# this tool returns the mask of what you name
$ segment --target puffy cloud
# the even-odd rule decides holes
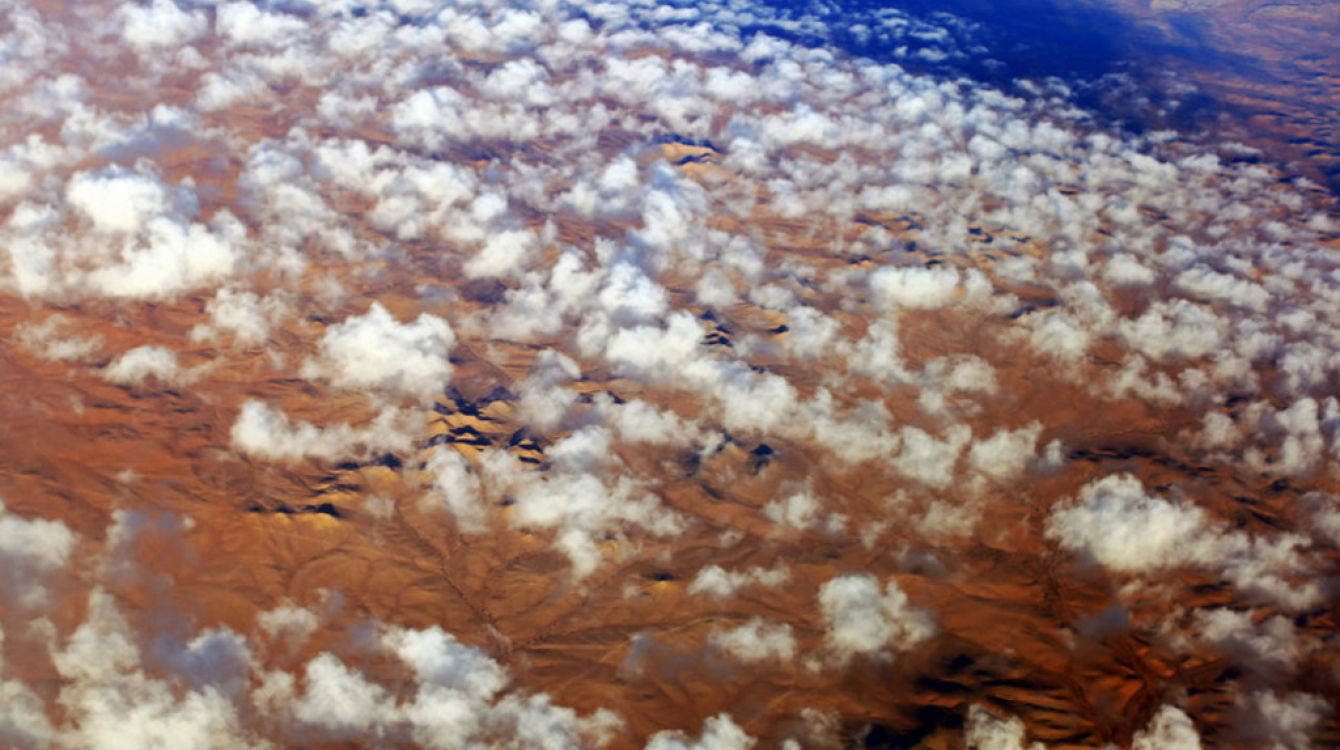
[[[195,40],[207,33],[209,22],[204,10],[183,10],[174,0],[153,0],[149,4],[124,6],[118,11],[123,23],[122,34],[128,43],[141,52],[150,52],[179,46]]]
[[[1164,372],[1149,373],[1149,362],[1139,355],[1128,355],[1123,362],[1122,369],[1112,377],[1109,388],[1114,398],[1123,399],[1133,395],[1151,403],[1175,405],[1180,404],[1185,400],[1182,389]],[[1183,375],[1183,383],[1189,383],[1190,373],[1196,371],[1185,371]]]
[[[204,632],[188,643],[173,647],[164,662],[174,670],[176,681],[153,676],[142,663],[142,653],[129,622],[117,608],[111,595],[98,588],[90,594],[87,618],[51,657],[63,681],[59,699],[70,722],[61,728],[62,746],[119,749],[172,746],[206,749],[270,747],[269,743],[252,738],[242,727],[233,692],[249,666],[250,655],[241,639],[226,629]]]
[[[985,750],[1046,750],[1041,742],[1027,742],[1024,721],[1012,716],[998,717],[977,704],[969,708],[964,740],[967,746]],[[1201,750],[1200,736],[1190,718],[1176,707],[1165,705],[1159,708],[1148,725],[1133,736],[1130,750]]]
[[[552,430],[560,424],[578,399],[578,394],[563,385],[580,377],[580,368],[571,358],[552,349],[546,349],[537,355],[530,374],[517,388],[519,397],[517,406],[519,418],[526,424],[537,430],[544,431]]]
[[[564,430],[539,470],[489,450],[474,463],[446,448],[423,455],[431,493],[466,529],[483,527],[487,504],[510,496],[509,522],[549,533],[581,577],[645,535],[677,535],[688,522],[661,502],[632,446],[692,446],[724,431],[823,447],[838,473],[870,460],[935,493],[920,529],[964,530],[975,517],[974,488],[1016,480],[1030,465],[1061,471],[1064,455],[1055,441],[1037,458],[1043,425],[989,431],[1013,383],[985,359],[1020,340],[1065,364],[1057,373],[1105,397],[1190,406],[1243,395],[1257,404],[1207,418],[1187,447],[1311,489],[1336,457],[1336,408],[1325,397],[1336,366],[1334,320],[1340,284],[1314,233],[1334,230],[1306,196],[1260,164],[1237,164],[1161,134],[1127,135],[1091,127],[1063,83],[1021,83],[1011,94],[836,53],[824,43],[847,33],[927,63],[965,54],[948,16],[928,23],[900,13],[775,15],[765,9],[705,5],[391,2],[382,7],[147,0],[92,24],[10,7],[0,46],[11,139],[0,152],[1,252],[9,288],[25,296],[209,299],[195,341],[262,345],[285,319],[310,319],[320,271],[357,294],[406,293],[409,272],[500,279],[502,303],[454,320],[464,334],[550,348],[518,389],[517,419],[539,430]],[[512,733],[525,743],[581,747],[590,727],[540,697],[503,692],[498,666],[439,631],[404,631],[381,644],[414,678],[393,686],[331,654],[308,661],[301,677],[260,676],[279,721],[380,742],[458,748]],[[1238,532],[1186,498],[1153,496],[1128,477],[1096,480],[1056,508],[1044,528],[1061,545],[1123,574],[1194,565],[1229,578],[1244,596],[1294,608],[1322,601],[1313,537],[1337,536],[1330,506],[1312,507],[1310,534]],[[206,653],[241,654],[237,639],[215,630],[184,645],[162,680],[128,656],[90,696],[115,710],[69,709],[98,727],[150,744],[149,719],[180,730],[179,744],[238,741],[227,681],[194,678]],[[432,314],[404,324],[378,305],[327,330],[302,375],[379,397],[427,399],[449,382],[456,330]],[[411,450],[421,427],[415,414],[387,410],[363,424],[317,425],[249,400],[231,429],[235,449],[281,461]],[[859,576],[830,580],[820,597],[831,649],[840,654],[882,653],[925,638],[933,627],[896,590]],[[1281,617],[1250,622],[1227,609],[1191,617],[1211,643],[1242,658],[1282,664],[1295,648]],[[100,344],[54,318],[15,329],[22,346],[54,361],[95,357]],[[182,377],[172,343],[137,342],[101,373],[118,383]],[[706,566],[689,592],[725,598],[746,585],[775,585],[785,572]],[[777,524],[823,526],[825,509],[811,492],[783,489],[762,511]],[[0,723],[35,745],[51,735],[31,716],[34,696],[1,682]],[[991,324],[927,343],[925,311],[980,303]],[[727,650],[773,658],[786,650],[780,629],[752,622],[719,637]],[[753,742],[725,716],[706,724],[701,741],[657,734],[662,747],[745,747]],[[1192,747],[1187,716],[1165,707],[1138,743]],[[273,640],[314,628],[305,610],[276,608],[257,626]],[[734,327],[732,347],[704,346],[705,327],[688,300],[711,306]],[[1023,747],[1023,727],[978,716],[979,746]],[[588,407],[568,380],[611,372],[629,381]],[[175,101],[147,115],[104,91],[113,86]],[[1305,699],[1255,698],[1261,713],[1306,713]],[[463,289],[450,280],[412,287],[426,299],[454,301]],[[757,304],[786,314],[786,334],[759,333]],[[65,40],[86,38],[78,75],[63,75]],[[105,625],[101,658],[124,651],[121,626]],[[671,135],[714,145],[662,148]],[[167,178],[200,169],[201,186]],[[1268,741],[1297,744],[1286,726]],[[303,129],[346,137],[319,142]],[[224,111],[255,99],[262,110]],[[671,153],[702,153],[677,165]]]
[[[704,334],[700,325],[687,313],[675,313],[670,316],[665,327],[638,326],[619,330],[610,338],[604,354],[611,362],[633,374],[655,380],[665,380],[673,377],[697,356],[699,346]]]
[[[894,581],[888,581],[882,593],[876,578],[863,574],[848,574],[831,579],[822,586],[819,593],[819,602],[826,630],[825,641],[843,663],[855,655],[878,655],[912,648],[934,635],[936,627],[931,616],[926,610],[915,607]]]
[[[51,658],[63,681],[59,698],[69,722],[52,727],[36,694],[14,681],[0,682],[0,694],[10,698],[0,709],[0,735],[10,744],[28,748],[53,743],[72,748],[186,747],[191,748],[270,748],[276,745],[242,729],[243,717],[257,710],[278,720],[288,740],[302,742],[375,737],[411,738],[419,746],[443,750],[516,745],[574,749],[601,746],[619,720],[604,711],[584,717],[551,703],[546,695],[502,694],[508,680],[502,666],[436,627],[421,630],[382,628],[374,644],[404,665],[412,676],[407,695],[349,666],[327,651],[304,663],[299,680],[284,672],[262,670],[244,639],[226,628],[207,629],[182,642],[159,636],[150,655],[141,646],[132,625],[109,594],[97,588],[90,597],[87,618],[62,644],[53,644]],[[310,612],[287,605],[258,617],[257,626],[270,635],[311,629]],[[252,689],[251,674],[260,678]]]
[[[275,607],[257,614],[256,623],[258,630],[272,640],[284,641],[300,647],[316,632],[320,625],[320,617],[309,609],[297,606],[289,600],[285,600]]]
[[[695,286],[695,296],[702,304],[721,309],[727,308],[736,303],[738,299],[734,283],[728,274],[714,265],[705,270]]]
[[[844,350],[844,356],[851,371],[888,383],[897,383],[914,380],[900,356],[900,344],[896,327],[889,319],[882,319],[871,323],[862,339],[839,346]]]
[[[4,563],[0,578],[0,584],[7,595],[6,600],[25,606],[35,606],[45,603],[47,596],[42,584],[46,577],[69,566],[77,542],[74,534],[62,521],[37,518],[29,520],[13,514],[0,501],[0,559]]]
[[[965,447],[971,442],[972,434],[971,428],[966,425],[955,425],[944,431],[944,438],[938,440],[928,433],[916,427],[904,427],[900,432],[902,449],[895,459],[893,465],[901,473],[930,487],[940,489],[948,486],[956,476],[955,467]]]
[[[172,188],[164,184],[151,168],[142,164],[132,171],[114,166],[97,172],[79,172],[67,180],[64,203],[25,203],[18,205],[0,231],[6,239],[13,283],[24,296],[101,296],[127,298],[161,298],[226,279],[239,269],[247,242],[247,229],[227,210],[216,211],[206,222],[197,221],[197,197],[189,181]],[[77,222],[66,221],[73,217],[83,218]]]
[[[232,45],[279,46],[301,36],[308,31],[307,25],[302,19],[282,13],[274,13],[247,2],[229,2],[217,8],[215,16],[215,31]]]
[[[637,162],[627,155],[621,155],[607,164],[594,179],[576,184],[564,196],[562,201],[583,216],[590,218],[597,215],[612,216],[634,215],[643,182]]]
[[[1312,562],[1304,553],[1306,538],[1291,533],[1255,537],[1229,529],[1222,523],[1213,520],[1203,509],[1188,502],[1174,502],[1146,493],[1140,481],[1127,473],[1100,478],[1081,488],[1077,501],[1060,504],[1047,521],[1045,535],[1058,541],[1063,548],[1083,553],[1110,570],[1132,573],[1192,565],[1224,574],[1245,592],[1270,600],[1293,611],[1313,605],[1324,597]]]
[[[169,189],[154,177],[119,168],[113,168],[97,173],[80,172],[71,178],[66,193],[68,203],[88,218],[97,230],[133,234],[142,231],[149,219],[163,212],[169,201]],[[177,201],[188,200],[188,196],[178,193]]]
[[[653,735],[644,750],[748,750],[756,744],[756,740],[748,735],[725,713],[705,720],[700,737],[696,740],[691,739],[681,732],[673,731],[663,731]]]
[[[959,291],[962,276],[956,269],[945,267],[905,267],[887,266],[877,270],[870,275],[869,282],[873,298],[876,304],[885,309],[907,308],[912,309],[932,309],[944,307],[954,300]]]
[[[1003,481],[1017,478],[1034,458],[1038,439],[1043,431],[1040,422],[1035,422],[1016,430],[999,429],[988,439],[974,443],[968,451],[968,465],[977,473],[992,480]]]
[[[420,426],[421,416],[391,409],[380,412],[370,423],[357,427],[342,423],[322,428],[304,421],[292,422],[285,413],[260,401],[248,400],[243,405],[230,431],[232,446],[240,451],[261,457],[283,461],[295,461],[310,457],[334,460],[362,457],[376,453],[409,451]]]
[[[688,587],[687,592],[694,595],[701,594],[717,598],[731,597],[741,588],[753,585],[772,587],[780,585],[790,578],[790,570],[782,565],[769,569],[754,566],[743,570],[728,571],[717,565],[710,565],[700,570]]]
[[[787,322],[788,330],[783,343],[786,348],[797,356],[803,358],[811,358],[821,356],[835,343],[839,329],[839,324],[835,319],[824,314],[809,306],[797,305],[787,308]]]
[[[753,663],[771,660],[789,662],[795,654],[796,644],[789,625],[767,621],[760,618],[754,618],[735,629],[714,632],[709,639],[709,643],[714,647],[745,663]]]
[[[1272,297],[1265,287],[1230,274],[1220,273],[1204,266],[1197,266],[1179,273],[1174,282],[1176,287],[1191,296],[1212,301],[1219,301],[1229,305],[1240,307],[1259,313],[1264,312]]]
[[[447,511],[452,515],[463,530],[475,532],[481,530],[486,516],[486,507],[483,503],[483,493],[482,484],[469,461],[457,451],[448,447],[437,447],[425,463],[424,470],[432,477],[433,491],[432,498],[439,499]]]
[[[919,379],[923,385],[923,395],[921,400],[924,409],[925,393],[939,390],[945,394],[974,393],[990,394],[997,392],[998,384],[993,367],[983,359],[975,355],[953,357],[944,357],[933,360],[927,364]],[[927,409],[933,414],[937,410]]]
[[[1315,531],[1333,543],[1340,545],[1340,500],[1330,495],[1320,492],[1307,494],[1304,498],[1304,505],[1310,518],[1312,527]]]
[[[1208,309],[1182,299],[1155,302],[1135,321],[1123,321],[1119,327],[1122,336],[1133,349],[1155,360],[1170,358],[1194,359],[1211,354],[1224,345],[1226,321]]]
[[[631,527],[658,536],[674,536],[684,531],[684,518],[663,504],[658,497],[639,481],[616,472],[620,465],[609,453],[610,435],[605,428],[590,426],[578,430],[551,445],[546,453],[552,464],[549,472],[537,472],[504,451],[486,451],[481,458],[483,481],[488,492],[515,500],[509,519],[516,526],[554,530],[556,546],[572,561],[574,577],[582,578],[592,574],[606,556],[599,542],[623,537]]]
[[[141,384],[151,377],[164,384],[175,384],[187,374],[180,369],[176,353],[169,349],[159,346],[141,346],[123,353],[102,370],[102,376],[108,380],[121,384]]]
[[[1196,630],[1198,637],[1243,660],[1250,666],[1260,670],[1291,669],[1303,653],[1303,647],[1296,629],[1288,618],[1278,615],[1263,619],[1256,617],[1253,612],[1227,609],[1200,610],[1195,614]]]
[[[425,147],[434,150],[442,147],[452,133],[465,131],[458,111],[463,103],[459,94],[452,89],[443,87],[418,91],[395,105],[391,112],[391,123],[401,142]]]
[[[644,323],[661,318],[667,310],[668,298],[665,290],[649,278],[643,270],[632,263],[620,262],[608,270],[606,280],[598,296],[598,302],[614,323]]]
[[[534,233],[527,230],[514,229],[499,232],[489,237],[478,252],[466,262],[464,267],[467,275],[473,278],[501,276],[511,275],[522,269],[538,245],[538,240]]]
[[[380,633],[379,644],[384,651],[395,656],[413,674],[412,692],[403,698],[326,652],[307,662],[301,685],[282,673],[272,673],[259,696],[270,709],[292,716],[305,730],[327,740],[408,735],[417,746],[439,750],[461,750],[478,747],[544,747],[569,750],[602,745],[619,720],[602,710],[584,718],[571,709],[553,705],[547,695],[501,694],[509,679],[500,665],[478,649],[462,644],[436,625],[422,630],[388,627]]]
[[[1264,473],[1300,476],[1314,470],[1325,457],[1326,437],[1322,432],[1322,422],[1333,422],[1340,413],[1340,407],[1333,398],[1322,404],[1312,398],[1301,398],[1286,408],[1277,410],[1264,403],[1254,404],[1247,415],[1255,424],[1255,438],[1268,444],[1266,448],[1251,446],[1244,454],[1248,465]]]
[[[304,672],[304,690],[291,707],[293,715],[300,722],[318,727],[331,739],[349,739],[373,734],[374,727],[395,720],[394,708],[386,689],[369,681],[328,653],[323,653],[307,663]]]
[[[315,177],[322,175],[320,158],[313,160],[311,140],[304,131],[294,130],[283,140],[265,140],[250,146],[245,155],[245,169],[236,181],[240,203],[258,230],[257,237],[267,264],[289,272],[302,270],[325,252],[344,257],[357,257],[371,249],[352,229],[350,219],[330,207],[335,196],[324,195]],[[215,93],[208,84],[200,96],[211,95],[220,100],[214,103],[224,107],[231,105],[231,99],[252,96],[251,87],[265,88],[264,81],[222,79],[215,76]],[[348,187],[360,187],[356,182]]]
[[[6,69],[0,76],[0,89],[7,92],[17,89],[51,70],[49,66],[59,55],[67,54],[70,48],[68,34],[62,33],[61,24],[48,24],[37,9],[15,4],[6,8],[11,21],[6,33],[0,36],[0,43],[6,63]]]
[[[525,285],[507,292],[505,305],[494,309],[485,326],[499,336],[520,339],[549,336],[561,331],[569,321],[569,316],[586,307],[603,277],[600,273],[587,268],[586,262],[572,252],[563,252],[543,280],[532,280]]]
[[[338,387],[359,390],[371,390],[426,399],[445,390],[451,375],[448,353],[455,341],[455,335],[446,320],[424,312],[413,323],[402,324],[378,303],[374,302],[367,313],[349,318],[327,329],[318,345],[318,356],[304,367],[304,373],[311,377],[325,377]]]
[[[157,217],[146,223],[141,241],[125,243],[115,260],[91,271],[89,278],[93,288],[105,296],[137,298],[163,297],[226,278],[234,272],[241,257],[240,249],[245,239],[245,230],[235,218],[225,212],[219,212],[209,224],[189,223],[166,217]]]
[[[1088,328],[1074,316],[1064,311],[1049,310],[1038,313],[1029,313],[1021,319],[1027,324],[1029,341],[1035,349],[1062,362],[1076,362],[1087,352],[1092,336]]]
[[[1026,743],[1024,723],[1016,717],[999,718],[977,705],[972,705],[969,710],[965,739],[967,746],[985,750],[1044,750],[1044,746],[1039,743]]]
[[[831,392],[821,388],[812,399],[796,404],[789,415],[779,412],[778,417],[790,416],[793,421],[784,422],[776,427],[777,431],[795,439],[810,441],[827,450],[835,458],[849,467],[876,459],[886,459],[894,453],[899,444],[899,436],[891,431],[891,416],[883,403],[875,401],[860,401],[846,408],[836,404]],[[778,410],[788,406],[785,400],[777,403]],[[791,398],[792,392],[781,391],[782,397]]]
[[[1272,689],[1242,694],[1236,707],[1240,715],[1239,731],[1245,741],[1270,750],[1307,750],[1312,747],[1311,734],[1322,720],[1333,711],[1333,707],[1319,696],[1303,693],[1278,693]]]
[[[601,412],[607,415],[607,422],[617,433],[621,441],[634,444],[643,443],[657,445],[685,445],[702,442],[704,431],[695,423],[684,419],[672,411],[659,409],[646,401],[633,399],[617,405],[610,397],[597,397]]]
[[[1205,542],[1218,562],[1217,567],[1245,593],[1253,597],[1258,597],[1290,611],[1303,611],[1325,599],[1325,588],[1330,582],[1317,574],[1317,559],[1308,553],[1309,546],[1307,538],[1297,533],[1283,533],[1272,536],[1249,536],[1243,533],[1228,533]]]
[[[1160,707],[1146,727],[1134,735],[1130,750],[1200,750],[1201,746],[1199,733],[1189,717],[1176,707],[1165,705]]]
[[[1078,503],[1055,510],[1047,523],[1047,536],[1058,540],[1067,549],[1084,551],[1105,567],[1120,571],[1142,571],[1208,561],[1212,552],[1199,543],[1211,522],[1204,511],[1194,505],[1173,503],[1147,494],[1139,479],[1127,474],[1116,474],[1092,482],[1081,488]]]
[[[1157,273],[1131,254],[1122,253],[1113,255],[1104,265],[1102,274],[1104,279],[1116,286],[1142,286],[1152,283],[1157,277]]]
[[[477,649],[459,643],[453,636],[435,626],[422,630],[411,630],[400,628],[391,628],[383,635],[382,642],[413,670],[419,684],[458,690],[470,695],[485,698],[491,697],[504,687],[506,679],[501,667]]]
[[[102,346],[103,340],[100,335],[84,335],[79,333],[76,321],[62,314],[54,314],[47,317],[40,323],[26,323],[16,327],[15,338],[23,348],[45,359],[68,362],[87,360],[95,356]]]
[[[46,714],[46,708],[41,697],[25,684],[17,680],[0,680],[0,742],[10,747],[36,750],[53,746],[56,732]],[[0,633],[0,644],[3,644],[3,633]]]
[[[250,291],[236,291],[224,288],[219,290],[205,306],[210,318],[207,323],[198,324],[191,332],[192,341],[214,340],[226,335],[232,337],[233,343],[239,346],[251,346],[264,343],[269,337],[272,325],[291,315],[288,304],[281,295],[262,296]]]
[[[791,529],[805,529],[816,523],[819,510],[822,504],[813,494],[810,487],[804,486],[786,494],[785,496],[769,502],[763,509],[763,514],[775,525]]]

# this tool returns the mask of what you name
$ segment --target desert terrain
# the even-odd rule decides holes
[[[0,25],[0,519],[0,746],[22,748],[933,748],[941,750],[1320,748],[1340,745],[1340,392],[1340,218],[1335,201],[1334,16],[1329,5],[1105,3],[1154,52],[1091,79],[1066,80],[992,53],[989,18],[889,9],[662,2],[56,2],[4,2]],[[1240,59],[1189,55],[1189,40]]]

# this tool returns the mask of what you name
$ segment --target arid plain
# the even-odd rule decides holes
[[[518,747],[697,748],[1319,748],[1340,745],[1337,562],[1340,558],[1340,220],[1335,207],[1330,84],[1280,69],[1333,60],[1335,48],[1290,58],[1297,23],[1336,27],[1325,6],[1215,7],[1107,7],[1168,54],[1085,83],[1044,76],[1013,80],[983,41],[991,30],[965,16],[721,3],[152,3],[145,4],[0,3],[0,379],[0,745],[37,748]],[[1243,38],[1236,69],[1188,59],[1187,31],[1215,51]],[[838,42],[857,38],[890,54],[863,58]],[[1254,59],[1279,80],[1253,89]],[[998,70],[990,83],[962,71]]]

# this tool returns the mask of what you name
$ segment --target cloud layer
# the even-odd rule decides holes
[[[1334,200],[1241,144],[1115,126],[1083,108],[1084,95],[1121,82],[974,81],[960,72],[993,62],[971,23],[946,14],[722,3],[442,2],[338,3],[151,0],[80,13],[7,1],[0,36],[0,315],[15,396],[4,408],[8,453],[0,531],[4,673],[0,673],[0,739],[20,747],[260,747],[351,742],[392,746],[729,748],[848,741],[815,717],[841,713],[898,722],[926,707],[875,690],[832,697],[832,685],[899,685],[908,671],[968,660],[1001,680],[973,685],[961,735],[980,748],[1030,748],[1039,713],[1005,718],[977,705],[1019,674],[1068,670],[1095,652],[1139,653],[1143,729],[1101,713],[1115,697],[1075,700],[1076,736],[1119,736],[1133,748],[1199,748],[1199,727],[1264,747],[1303,747],[1335,729],[1324,699],[1337,691],[1315,632],[1334,599],[1340,460],[1340,274]],[[155,571],[121,538],[126,514],[156,508],[205,547]],[[1030,597],[1045,581],[1020,646],[983,655],[978,623],[960,607]],[[1206,702],[1176,697],[1206,651],[1233,664]],[[636,676],[607,677],[637,631],[670,644]],[[1123,632],[1080,647],[1089,610],[1122,612]],[[247,579],[224,607],[191,600],[229,570]],[[325,610],[296,591],[329,573]],[[576,673],[569,651],[607,684],[585,693]],[[338,614],[344,584],[359,615]]]

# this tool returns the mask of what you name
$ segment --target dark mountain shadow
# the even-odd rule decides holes
[[[951,16],[967,23],[967,43],[984,47],[985,51],[955,65],[965,66],[975,79],[1002,84],[1018,78],[1094,79],[1119,70],[1128,53],[1129,40],[1138,34],[1129,20],[1112,11],[1080,9],[1065,6],[1053,0],[1016,0],[1006,3],[971,0],[874,2],[870,0],[844,0],[838,3],[859,13],[893,9],[930,20],[944,22]],[[878,58],[884,52],[853,38],[846,46],[854,53]]]
[[[854,56],[898,64],[913,73],[951,78],[964,77],[1010,92],[1020,80],[1058,79],[1071,87],[1075,104],[1094,114],[1102,123],[1133,132],[1167,128],[1193,132],[1229,112],[1223,103],[1201,92],[1192,94],[1171,85],[1166,76],[1170,64],[1225,71],[1266,84],[1268,78],[1250,57],[1210,46],[1203,20],[1188,14],[1177,17],[1173,33],[1143,25],[1117,10],[1055,0],[831,0],[815,3],[789,0],[759,0],[761,4],[790,19],[816,18],[826,25],[825,37],[803,31],[778,28],[759,29],[800,43],[829,45]],[[874,32],[878,18],[901,14],[911,22],[912,32],[892,37]],[[1111,77],[1122,77],[1139,96],[1114,94]],[[932,28],[944,29],[944,35],[923,33]]]
[[[1188,63],[1232,71],[1236,75],[1250,74],[1259,68],[1251,58],[1211,46],[1204,20],[1190,13],[1172,16],[1172,33],[1136,23],[1132,17],[1117,10],[1062,0],[830,0],[812,3],[793,0],[759,0],[759,4],[791,18],[816,17],[828,24],[832,38],[825,40],[849,53],[882,61],[893,61],[921,72],[941,72],[952,67],[986,83],[1007,83],[1016,79],[1096,80],[1102,76],[1126,71],[1132,63],[1172,57]],[[891,11],[948,30],[957,46],[972,51],[965,59],[936,60],[917,57],[918,51],[943,44],[944,39],[912,37],[893,45],[867,32],[868,21]],[[910,54],[897,55],[898,46],[905,46]],[[805,34],[792,32],[794,38]]]

